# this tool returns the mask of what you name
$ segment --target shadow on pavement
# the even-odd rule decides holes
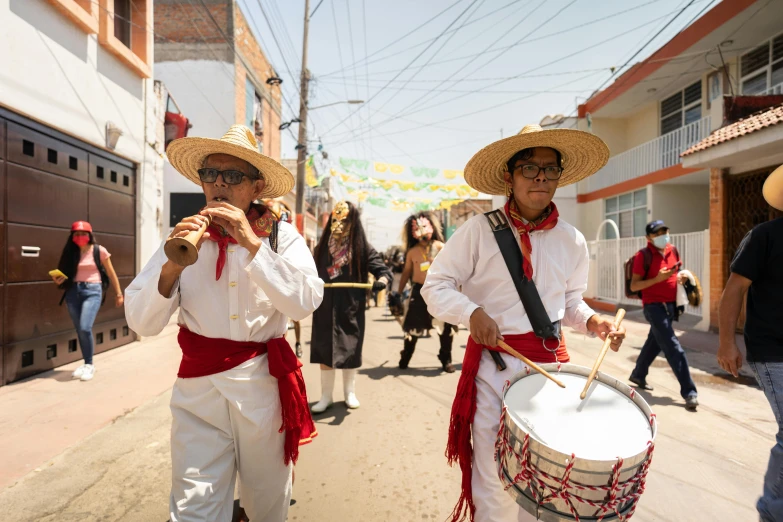
[[[437,377],[446,373],[439,366],[431,367],[410,367],[402,371],[398,366],[386,366],[390,361],[386,361],[379,366],[372,368],[363,368],[359,370],[360,374],[365,375],[374,380],[380,380],[387,377],[410,376],[415,377],[419,376],[426,377]],[[454,365],[457,370],[461,371],[462,363]]]
[[[316,424],[325,424],[335,426],[341,425],[347,416],[351,415],[349,409],[346,407],[344,402],[336,402],[324,412],[319,414],[313,413],[312,414],[313,419]],[[318,401],[314,401],[309,404],[310,408]]]

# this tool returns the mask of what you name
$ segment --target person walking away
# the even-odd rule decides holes
[[[58,275],[52,276],[54,282],[64,290],[63,299],[73,322],[83,357],[85,362],[73,372],[72,377],[85,381],[91,380],[95,375],[93,326],[101,305],[106,299],[108,287],[111,286],[115,294],[115,307],[122,307],[124,302],[122,290],[107,249],[96,243],[90,223],[86,221],[78,221],[72,224],[70,235],[63,249],[57,269],[66,277]]]
[[[680,393],[684,400],[686,409],[690,411],[696,411],[698,406],[698,392],[690,374],[687,357],[673,328],[673,321],[678,320],[677,303],[677,286],[685,276],[679,273],[682,264],[676,248],[671,243],[669,229],[662,220],[655,220],[646,225],[647,246],[636,254],[633,265],[633,274],[630,285],[631,292],[641,292],[644,315],[650,325],[650,331],[638,357],[629,381],[642,389],[652,391],[653,387],[646,380],[651,365],[658,355],[663,352],[680,385]]]
[[[721,367],[736,377],[742,365],[742,356],[735,340],[735,332],[744,297],[747,293],[746,318],[744,332],[748,363],[768,401],[778,425],[775,444],[771,450],[762,493],[756,505],[761,522],[783,522],[783,329],[783,273],[780,269],[783,264],[783,217],[755,226],[743,239],[730,266],[730,275],[720,301],[719,344],[717,358]],[[772,207],[783,211],[783,167],[778,167],[767,179],[763,188],[763,196]]]

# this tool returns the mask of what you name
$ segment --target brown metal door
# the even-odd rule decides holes
[[[772,167],[753,172],[739,175],[730,175],[727,179],[728,186],[727,233],[725,263],[729,266],[743,238],[756,226],[764,222],[783,216],[781,212],[769,206],[764,199],[762,193],[763,184],[774,168]],[[745,324],[746,310],[746,304],[744,300],[737,328],[741,332]]]
[[[135,182],[135,170],[86,144],[82,147],[74,140],[14,116],[7,117],[15,121],[0,120],[0,191],[0,243],[5,249],[5,255],[0,255],[0,303],[2,307],[0,331],[3,347],[0,351],[0,385],[80,359],[81,355],[73,325],[65,305],[59,305],[62,292],[51,281],[47,272],[57,267],[62,250],[68,238],[71,222],[85,219],[92,223],[96,240],[109,250],[123,290],[135,276]],[[109,297],[101,308],[94,329],[96,353],[131,342],[135,336],[127,327],[123,309],[114,308],[113,290],[109,290]]]

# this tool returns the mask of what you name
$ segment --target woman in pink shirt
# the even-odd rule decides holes
[[[122,307],[124,301],[121,288],[110,258],[110,253],[103,247],[95,243],[91,225],[85,221],[76,221],[71,228],[71,233],[62,253],[58,267],[67,278],[53,276],[54,280],[65,292],[63,297],[75,327],[85,363],[74,371],[73,377],[86,381],[91,380],[96,372],[93,363],[94,343],[92,329],[99,310],[105,298],[105,294],[110,283],[115,292],[115,307]]]

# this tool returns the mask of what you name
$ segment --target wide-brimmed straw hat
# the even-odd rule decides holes
[[[776,169],[769,175],[764,184],[762,190],[763,196],[770,206],[778,210],[783,210],[783,165]]]
[[[464,176],[468,185],[484,194],[503,195],[507,192],[504,177],[509,159],[521,150],[536,147],[548,147],[558,150],[562,157],[563,173],[558,182],[558,188],[575,183],[595,173],[605,165],[609,158],[609,149],[603,141],[593,134],[572,129],[552,129],[544,130],[540,125],[532,124],[526,126],[516,135],[495,142],[482,149],[473,156],[465,167]]]
[[[197,184],[202,185],[197,170],[202,168],[204,160],[207,156],[214,154],[227,154],[246,161],[258,169],[265,179],[265,186],[259,198],[275,198],[286,194],[291,191],[294,186],[295,181],[291,172],[278,162],[258,152],[258,144],[252,131],[244,125],[237,124],[232,126],[220,139],[197,137],[180,138],[171,142],[166,151],[167,157],[174,168],[187,178]]]

